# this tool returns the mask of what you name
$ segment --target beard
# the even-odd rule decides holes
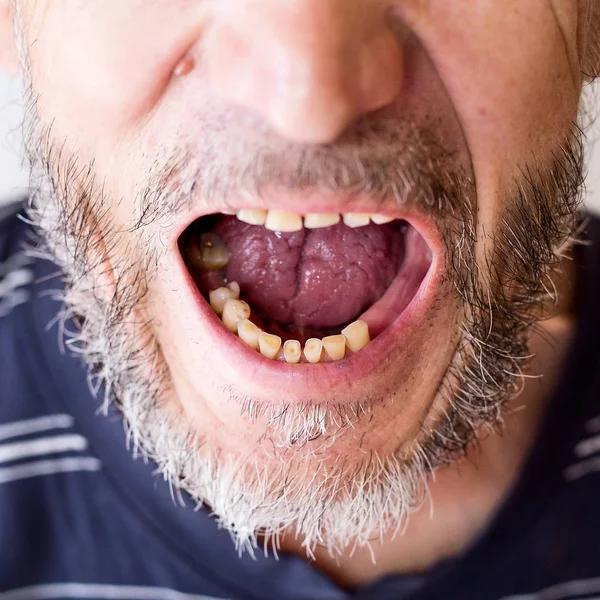
[[[230,118],[213,119],[204,123],[202,149],[183,143],[173,148],[161,148],[136,197],[134,225],[128,233],[117,227],[110,212],[111,200],[97,183],[93,165],[82,167],[77,155],[56,144],[40,123],[32,123],[27,147],[36,184],[31,199],[30,218],[40,232],[52,259],[60,264],[65,277],[64,308],[61,319],[69,347],[86,362],[94,391],[103,390],[105,410],[112,404],[122,413],[133,452],[153,459],[173,489],[186,491],[198,505],[209,506],[221,526],[230,532],[239,551],[254,552],[261,540],[277,551],[282,533],[295,531],[310,557],[318,545],[325,545],[331,554],[367,544],[374,538],[400,531],[427,495],[427,481],[432,472],[461,458],[482,427],[501,425],[507,402],[518,394],[529,355],[528,340],[532,326],[540,319],[552,285],[548,276],[575,235],[583,169],[580,131],[576,128],[544,164],[523,165],[494,231],[486,235],[487,259],[484,266],[477,258],[476,196],[472,180],[429,135],[408,123],[375,117],[358,123],[335,144],[317,148],[296,147],[256,128],[243,135]],[[400,207],[409,204],[435,222],[443,237],[447,259],[444,271],[464,312],[456,333],[457,345],[435,399],[443,408],[411,442],[384,456],[367,451],[357,459],[340,456],[326,460],[307,443],[320,436],[322,447],[332,448],[353,426],[369,418],[373,405],[386,401],[382,398],[362,398],[352,405],[333,403],[287,405],[284,398],[269,404],[231,395],[242,417],[262,424],[273,451],[236,455],[215,446],[192,429],[179,403],[169,402],[174,386],[150,317],[149,287],[161,263],[159,231],[200,198],[210,206],[245,193],[259,197],[272,188],[308,193],[341,192],[349,196],[367,194],[376,202],[393,196]]]

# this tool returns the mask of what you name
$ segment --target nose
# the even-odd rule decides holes
[[[351,123],[361,116],[390,104],[399,94],[403,79],[403,54],[401,42],[390,23],[387,12],[379,0],[249,0],[245,2],[224,2],[205,39],[204,54],[210,85],[222,99],[255,110],[274,129],[291,141],[318,144],[334,141]]]

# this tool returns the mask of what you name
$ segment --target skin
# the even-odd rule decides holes
[[[359,119],[374,110],[394,106],[409,106],[415,119],[424,121],[431,112],[439,116],[449,152],[473,175],[477,194],[477,256],[481,266],[494,248],[486,233],[498,226],[521,164],[545,164],[576,121],[584,75],[596,72],[590,0],[489,0],[449,1],[305,0],[156,1],[44,2],[21,3],[25,43],[30,48],[31,80],[41,121],[53,124],[53,134],[86,165],[93,161],[96,178],[105,183],[112,223],[127,231],[136,219],[134,199],[150,166],[145,156],[160,156],[161,141],[179,137],[184,127],[201,146],[202,132],[196,113],[228,107],[236,119],[250,113],[284,140],[316,146],[332,143]],[[512,483],[531,444],[571,335],[574,320],[565,308],[531,335],[531,349],[538,354],[529,373],[546,375],[542,381],[529,381],[512,408],[526,407],[507,419],[504,436],[486,435],[470,449],[467,460],[442,470],[430,487],[436,518],[430,521],[428,506],[412,516],[405,535],[374,544],[379,561],[374,566],[366,549],[333,560],[324,550],[316,552],[316,564],[349,587],[389,572],[421,570],[464,549],[490,519]],[[262,430],[244,420],[222,391],[232,385],[264,401],[270,396],[219,363],[219,349],[185,317],[194,311],[191,301],[177,300],[177,286],[169,276],[169,257],[150,288],[154,334],[162,346],[173,384],[168,401],[182,411],[191,425],[221,449],[253,451]],[[462,309],[452,300],[447,283],[441,282],[424,320],[437,336],[423,336],[421,330],[411,333],[415,351],[392,383],[405,392],[402,403],[380,407],[367,425],[372,447],[383,453],[414,436],[451,358]],[[361,394],[387,394],[388,373],[381,371],[330,392],[347,402]],[[131,235],[110,252],[100,249],[111,282],[118,276],[120,255],[128,241],[142,257],[143,245]],[[0,0],[0,41],[9,39],[10,18],[7,1]],[[350,455],[357,452],[352,440],[344,440],[335,449]],[[390,28],[387,9],[394,10],[404,30]],[[11,48],[0,47],[0,55],[8,66]],[[309,200],[293,199],[300,211]],[[179,215],[184,224],[193,218],[191,213]],[[212,212],[199,201],[195,211]],[[413,77],[407,77],[407,63],[414,66]],[[300,551],[290,539],[283,547]],[[305,391],[292,391],[300,400]]]

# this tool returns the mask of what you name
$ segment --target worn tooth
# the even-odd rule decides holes
[[[277,210],[269,210],[266,218],[265,227],[271,231],[280,232],[294,232],[301,231],[303,227],[302,216],[298,214]]]
[[[267,211],[262,209],[242,209],[237,212],[237,219],[245,223],[252,225],[257,225],[264,226],[267,218]]]
[[[240,321],[248,319],[250,317],[251,311],[249,306],[246,302],[236,299],[228,299],[225,303],[222,316],[223,324],[232,332],[237,332],[237,326]]]
[[[341,219],[340,213],[309,213],[304,216],[304,227],[311,229],[326,228],[338,224]]]
[[[302,351],[301,345],[299,341],[295,340],[287,340],[284,344],[284,358],[287,363],[295,364],[299,362],[301,357]]]
[[[304,355],[308,362],[313,364],[320,362],[322,354],[323,345],[321,340],[317,338],[312,338],[306,341],[304,349]]]
[[[370,224],[370,215],[366,213],[344,213],[343,218],[344,224],[349,227],[354,228],[362,227]]]
[[[371,215],[371,221],[377,225],[381,225],[389,223],[395,220],[395,218],[387,215],[379,214],[375,214]]]
[[[227,288],[232,291],[234,295],[233,298],[235,299],[239,299],[241,292],[240,285],[236,282],[229,282],[231,283],[227,284]]]
[[[353,352],[357,352],[370,342],[370,338],[368,325],[365,321],[357,320],[346,327],[341,333],[346,337],[346,342],[349,349]]]
[[[282,343],[282,339],[278,336],[266,333],[267,332],[261,332],[258,339],[259,343],[259,347],[261,354],[267,358],[271,359],[275,359],[279,353]]]
[[[218,316],[222,316],[225,305],[228,299],[239,299],[239,285],[237,291],[233,289],[229,287],[221,287],[209,293],[209,302],[211,307]]]
[[[244,341],[247,345],[256,350],[259,348],[259,337],[262,332],[262,330],[249,320],[245,319],[237,323],[237,329],[238,335],[242,341]]]
[[[346,347],[346,339],[344,335],[334,335],[323,338],[322,342],[325,350],[329,356],[333,361],[338,361],[344,359],[345,355]]]

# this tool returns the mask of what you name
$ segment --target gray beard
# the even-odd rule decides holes
[[[574,236],[582,179],[581,141],[576,130],[545,169],[525,169],[500,225],[489,239],[495,245],[485,286],[475,258],[475,203],[472,183],[461,173],[447,173],[443,157],[432,157],[432,148],[417,134],[401,156],[386,149],[396,146],[393,129],[382,127],[362,132],[350,156],[340,149],[304,151],[295,163],[293,150],[263,152],[258,176],[256,148],[242,148],[222,166],[177,150],[154,171],[138,201],[140,238],[151,248],[151,237],[144,238],[144,227],[157,221],[165,223],[196,196],[212,200],[228,197],[233,189],[251,190],[260,196],[262,187],[273,183],[302,190],[329,186],[354,193],[368,191],[375,199],[394,195],[400,205],[409,201],[410,191],[420,190],[414,202],[441,225],[448,255],[447,272],[465,312],[457,348],[439,391],[446,409],[430,432],[423,431],[407,451],[383,456],[368,452],[360,462],[338,461],[324,468],[317,455],[311,456],[308,441],[318,435],[332,446],[353,425],[370,413],[371,398],[352,406],[326,404],[276,408],[238,399],[242,416],[263,421],[273,442],[273,455],[232,456],[208,445],[192,431],[181,410],[165,408],[165,398],[172,382],[149,322],[129,318],[146,303],[148,283],[161,256],[150,250],[138,257],[131,254],[119,259],[130,267],[109,294],[99,281],[99,239],[109,248],[119,235],[106,211],[107,204],[94,182],[93,168],[78,170],[76,156],[67,161],[42,133],[30,135],[28,147],[37,188],[32,195],[30,217],[43,237],[49,254],[65,273],[64,309],[61,318],[68,345],[88,366],[92,388],[104,390],[105,410],[112,404],[122,412],[132,452],[151,458],[174,491],[185,491],[200,505],[209,505],[220,525],[230,532],[238,550],[253,553],[261,540],[276,552],[283,531],[297,532],[309,556],[322,544],[333,555],[352,547],[368,546],[373,539],[402,531],[411,512],[418,508],[426,497],[428,476],[436,469],[460,459],[482,426],[500,425],[506,403],[518,393],[529,352],[526,338],[548,296],[548,274]],[[217,140],[205,149],[208,157],[224,145]],[[295,452],[313,458],[312,464],[294,459]],[[412,133],[399,135],[403,149]],[[234,180],[232,166],[246,178]]]

